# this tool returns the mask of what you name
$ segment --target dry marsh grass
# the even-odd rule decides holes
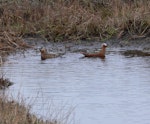
[[[95,1],[89,0],[39,0],[35,0],[34,2],[30,1],[22,0],[18,0],[16,1],[1,3],[0,8],[0,18],[1,16],[0,22],[1,30],[12,31],[16,33],[20,36],[31,35],[39,35],[49,40],[59,41],[62,40],[94,39],[103,40],[116,36],[120,39],[123,35],[127,34],[131,37],[144,37],[150,35],[150,20],[149,16],[150,12],[150,0],[139,0],[135,1],[125,0],[112,0],[114,1],[106,0],[100,0],[102,1],[94,0]]]
[[[3,124],[70,124],[72,123],[72,119],[71,121],[70,117],[72,113],[72,110],[68,111],[69,112],[64,112],[63,108],[58,110],[58,108],[56,109],[51,109],[55,107],[53,106],[51,106],[48,114],[49,115],[48,119],[43,118],[43,116],[37,116],[37,113],[34,114],[31,110],[33,106],[34,103],[33,102],[31,106],[31,103],[27,104],[25,100],[18,94],[17,103],[12,96],[8,95],[7,96],[5,92],[3,93],[1,90],[0,95],[0,123]]]
[[[24,42],[22,38],[18,36],[15,32],[9,31],[0,31],[0,67],[5,61],[6,56],[7,56],[11,53],[17,51],[15,50],[19,50],[23,49],[22,50],[26,48],[30,48],[33,47],[29,45]]]
[[[30,114],[30,109],[27,105],[26,107],[25,104],[23,100],[20,100],[20,103],[18,103],[12,100],[8,100],[8,97],[4,95],[0,95],[0,123],[3,124],[21,124],[19,123],[24,124],[56,124],[52,122],[47,123],[42,120],[43,119],[39,119],[34,115]]]

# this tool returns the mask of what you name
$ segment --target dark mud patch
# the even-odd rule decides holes
[[[32,46],[34,46],[35,49],[38,50],[42,47],[44,47],[48,49],[48,51],[56,52],[60,53],[61,52],[65,53],[66,52],[74,52],[97,51],[101,48],[101,44],[104,42],[106,42],[108,45],[108,49],[112,48],[117,49],[123,49],[124,51],[133,50],[137,50],[141,51],[145,53],[150,53],[150,37],[147,37],[147,38],[135,40],[119,40],[113,39],[105,41],[66,41],[60,42],[44,41],[43,39],[35,38],[28,38],[24,39],[26,43]]]
[[[123,55],[133,57],[139,57],[150,56],[150,53],[145,52],[138,50],[128,50],[124,52]]]
[[[62,54],[69,53],[73,53],[91,51],[99,51],[97,50],[101,49],[101,44],[104,42],[92,41],[68,41],[58,42],[48,41],[44,41],[41,39],[25,39],[26,43],[30,44],[30,45],[34,46],[34,49],[38,52],[40,52],[40,48],[44,47],[45,49],[46,47],[47,51],[51,53],[51,52],[54,53],[64,53]]]
[[[24,51],[28,50],[25,48],[30,48],[36,50],[38,54],[39,51],[40,53],[40,48],[43,47],[44,47],[49,51],[47,52],[60,53],[64,53],[64,54],[68,52],[88,52],[99,51],[101,48],[101,44],[105,42],[108,46],[106,55],[108,52],[109,54],[110,49],[113,49],[113,51],[117,50],[118,51],[125,51],[123,55],[130,56],[149,56],[150,50],[150,37],[148,37],[140,39],[132,40],[124,39],[116,40],[118,39],[113,39],[105,41],[95,41],[90,40],[82,41],[84,40],[72,41],[66,41],[58,42],[48,41],[44,39],[37,37],[38,38],[30,37],[27,38],[24,38],[21,42],[21,44],[18,40],[18,42],[12,42],[20,46],[18,50],[18,47],[11,46],[11,48],[15,49],[13,52],[9,50],[8,50],[9,52],[7,53],[14,53],[14,51],[23,50]],[[3,62],[5,57],[3,56],[5,55],[0,54],[1,62]],[[6,46],[4,47],[8,46],[8,43],[2,44],[1,42],[1,45],[3,45],[1,48],[4,48],[3,46]],[[1,49],[0,53],[6,52],[6,50],[2,49]],[[23,47],[22,45],[23,43]]]
[[[128,49],[133,50],[139,50],[146,51],[150,51],[150,37],[147,37],[145,38],[133,40],[123,39],[119,40],[113,39],[105,42],[108,43],[110,47],[125,48],[126,50],[130,50]]]

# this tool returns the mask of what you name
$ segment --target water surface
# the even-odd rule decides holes
[[[53,104],[57,106],[64,107],[64,104],[68,108],[72,106],[76,108],[74,110],[75,116],[75,122],[78,124],[142,124],[149,124],[150,120],[150,57],[126,57],[122,55],[119,51],[109,50],[105,59],[101,59],[97,58],[93,59],[87,58],[82,58],[82,55],[79,53],[66,53],[63,57],[51,59],[44,61],[40,61],[40,54],[32,50],[30,50],[23,55],[18,53],[16,56],[10,56],[8,60],[1,69],[5,72],[6,77],[9,77],[11,81],[15,82],[15,84],[9,88],[9,91],[16,95],[20,92],[26,98],[36,98],[36,103],[33,112],[35,112],[39,115],[46,117],[49,105],[49,101],[53,100]]]

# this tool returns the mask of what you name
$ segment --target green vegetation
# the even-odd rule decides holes
[[[127,35],[132,38],[145,37],[149,35],[150,23],[150,0],[137,0],[132,2],[128,2],[131,0],[100,0],[101,1],[95,0],[96,1],[90,0],[33,0],[35,1],[17,0],[9,1],[5,0],[5,2],[2,1],[0,7],[0,21],[1,31],[5,31],[14,32],[19,36],[32,36],[36,35],[47,39],[48,40],[60,41],[65,40],[76,40],[91,39],[104,40],[116,36],[120,39],[123,35]]]

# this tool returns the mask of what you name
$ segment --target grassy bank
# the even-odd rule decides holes
[[[39,121],[36,117],[29,114],[29,108],[27,107],[25,107],[24,103],[19,103],[21,104],[16,103],[12,100],[11,102],[11,100],[9,101],[7,97],[3,95],[0,95],[0,123],[3,124],[20,124],[18,123],[27,124],[33,124],[30,122],[37,122],[37,123],[39,122],[39,124],[41,124],[43,123],[40,123],[40,120]]]
[[[100,0],[102,1],[84,0],[34,0],[34,2],[30,1],[22,0],[17,0],[9,2],[10,1],[5,0],[5,2],[1,2],[0,9],[0,17],[1,17],[0,21],[1,31],[5,31],[14,32],[18,36],[40,36],[49,40],[59,41],[66,40],[76,40],[81,39],[79,40],[92,39],[103,40],[115,37],[121,38],[125,35],[127,35],[131,38],[145,37],[150,35],[150,7],[149,9],[150,4],[150,0],[137,0],[133,2],[128,2],[131,0]]]
[[[37,117],[37,115],[31,112],[31,110],[33,106],[34,103],[28,103],[27,105],[27,101],[24,100],[24,98],[20,98],[22,97],[18,94],[17,102],[15,101],[13,97],[9,95],[9,96],[3,91],[1,91],[0,94],[0,124],[69,124],[73,123],[71,119],[72,110],[70,110],[66,112],[63,111],[65,110],[59,108],[58,106],[57,110],[54,106],[50,106],[49,114],[47,116],[48,119],[47,120],[41,116],[42,117]],[[29,101],[33,102],[33,98]]]
[[[4,95],[1,94],[0,97],[0,123],[3,124],[57,124],[56,122],[48,121],[47,122],[42,120],[43,119],[38,119],[35,115],[31,114],[30,113],[30,107],[25,105],[24,101],[20,99],[20,103],[18,103],[12,100],[8,100],[8,97]]]

